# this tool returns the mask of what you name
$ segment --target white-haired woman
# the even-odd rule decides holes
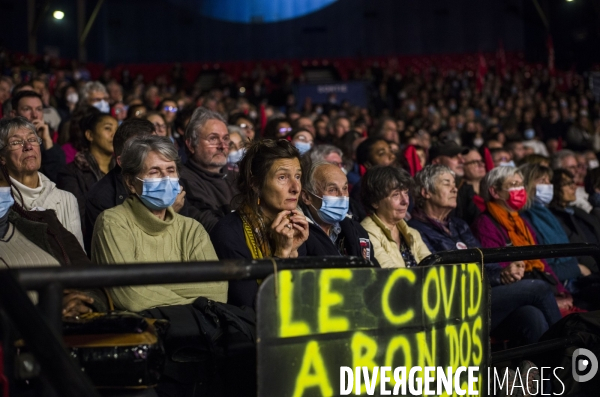
[[[39,172],[42,158],[40,145],[42,141],[38,135],[33,124],[22,117],[18,116],[11,119],[3,119],[0,128],[0,164],[6,171],[10,178],[10,182],[16,203],[28,211],[42,210],[54,210],[61,224],[74,235],[83,247],[83,237],[77,200],[73,194],[57,188],[55,183]]]
[[[180,190],[178,181],[180,162],[177,152],[168,138],[155,136],[137,136],[127,141],[121,155],[121,164],[124,183],[131,195],[123,204],[103,212],[95,224],[92,246],[92,261],[101,264],[114,264],[156,262],[179,262],[213,260],[218,259],[209,237],[203,226],[195,220],[181,216],[171,208]],[[227,295],[227,282],[206,282],[153,286],[128,286],[111,288],[110,293],[117,307],[136,312],[160,306],[178,305],[191,303],[200,296],[225,303]]]

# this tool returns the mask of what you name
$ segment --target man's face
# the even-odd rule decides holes
[[[224,167],[227,163],[227,158],[229,151],[229,147],[230,139],[227,127],[222,121],[213,119],[208,121],[198,132],[198,142],[196,146],[192,146],[191,141],[185,141],[192,155],[193,160],[202,167],[210,170],[211,169],[215,170]]]
[[[4,81],[0,81],[0,104],[5,102],[10,96],[10,86],[8,82]]]
[[[496,151],[492,156],[493,162],[495,167],[497,167],[501,165],[501,163],[506,163],[511,162],[512,158],[509,152],[505,151]]]
[[[346,134],[350,129],[350,124],[349,120],[345,118],[340,118],[342,119],[337,120],[334,131],[335,137],[340,138]]]
[[[302,197],[303,201],[309,208],[313,216],[318,216],[316,210],[320,209],[322,205],[322,201],[319,197],[327,196],[340,197],[348,197],[349,195],[347,178],[340,168],[332,164],[328,164],[319,167],[315,172],[313,177],[314,179],[315,195],[311,194],[305,191],[302,192]]]
[[[338,153],[332,152],[326,156],[324,157],[324,161],[337,166],[338,168],[342,168],[343,167],[343,163],[342,158]]]
[[[464,171],[464,176],[466,180],[480,180],[486,175],[485,165],[480,154],[475,150],[471,150],[468,154],[464,156],[464,165],[463,163]]]
[[[43,120],[43,106],[42,102],[39,98],[35,97],[25,97],[20,100],[17,107],[14,111],[17,116],[21,116],[32,122],[35,120]]]
[[[0,164],[5,165],[10,175],[14,177],[19,177],[23,175],[29,175],[39,170],[41,166],[41,152],[39,144],[34,145],[26,141],[38,137],[33,131],[26,128],[22,128],[8,135],[7,144],[16,141],[23,141],[26,143],[22,146],[15,146],[12,150],[4,149],[1,157],[0,155]]]
[[[43,95],[45,87],[45,85],[43,82],[39,81],[35,80],[37,81],[33,81],[33,90],[40,95]]]
[[[298,120],[298,128],[302,128],[305,129],[311,133],[314,138],[315,134],[315,128],[310,118],[304,117],[300,117]]]
[[[561,167],[568,170],[576,177],[577,177],[578,173],[578,163],[575,157],[573,156],[568,156],[563,159],[561,163]]]
[[[464,157],[460,154],[451,157],[447,156],[438,156],[435,160],[434,164],[441,164],[449,168],[454,172],[457,177],[464,177]]]
[[[516,163],[517,162],[520,161],[525,155],[525,151],[524,147],[522,143],[516,143],[513,147],[511,151],[512,157]]]
[[[89,93],[88,100],[88,104],[93,106],[96,103],[101,101],[102,100],[108,100],[108,96],[105,92],[99,91],[93,91]]]

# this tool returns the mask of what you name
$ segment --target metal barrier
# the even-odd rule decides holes
[[[481,262],[482,256],[485,263],[511,262],[521,260],[553,258],[558,257],[591,256],[600,264],[600,246],[593,244],[582,243],[580,244],[565,244],[545,245],[493,248],[469,249],[462,250],[444,251],[435,253],[423,259],[418,266],[426,266],[448,264]]]
[[[338,268],[355,268],[372,266],[368,260],[351,257],[306,257],[294,259],[249,261],[245,260],[234,260],[181,263],[162,263],[135,265],[41,268],[29,268],[5,270],[0,271],[0,305],[13,323],[38,361],[47,378],[60,396],[71,397],[101,397],[92,384],[69,356],[61,342],[62,326],[62,297],[64,288],[87,288],[120,286],[253,279],[262,279],[278,270]],[[39,294],[39,304],[37,310],[28,297],[25,290],[37,290]]]

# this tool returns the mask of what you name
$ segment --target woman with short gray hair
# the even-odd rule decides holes
[[[83,237],[77,200],[73,194],[57,188],[55,183],[39,171],[42,163],[41,145],[42,140],[38,135],[33,124],[23,117],[18,116],[13,118],[0,120],[0,165],[10,177],[10,184],[16,204],[20,206],[26,211],[43,210],[54,210],[61,224],[74,235],[83,247]]]
[[[180,191],[178,180],[180,164],[176,149],[168,138],[156,136],[136,136],[127,141],[120,157],[124,183],[131,196],[122,204],[103,212],[95,224],[92,246],[92,261],[99,264],[114,264],[154,262],[178,262],[218,260],[216,253],[208,235],[203,226],[195,220],[178,215],[171,207]],[[137,312],[156,307],[191,303],[200,296],[225,303],[227,295],[227,282],[206,282],[155,286],[128,286],[111,288],[109,292],[118,308]]]

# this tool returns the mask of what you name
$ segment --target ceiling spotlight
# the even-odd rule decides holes
[[[62,20],[64,17],[64,12],[58,10],[53,12],[53,17],[58,20]]]

